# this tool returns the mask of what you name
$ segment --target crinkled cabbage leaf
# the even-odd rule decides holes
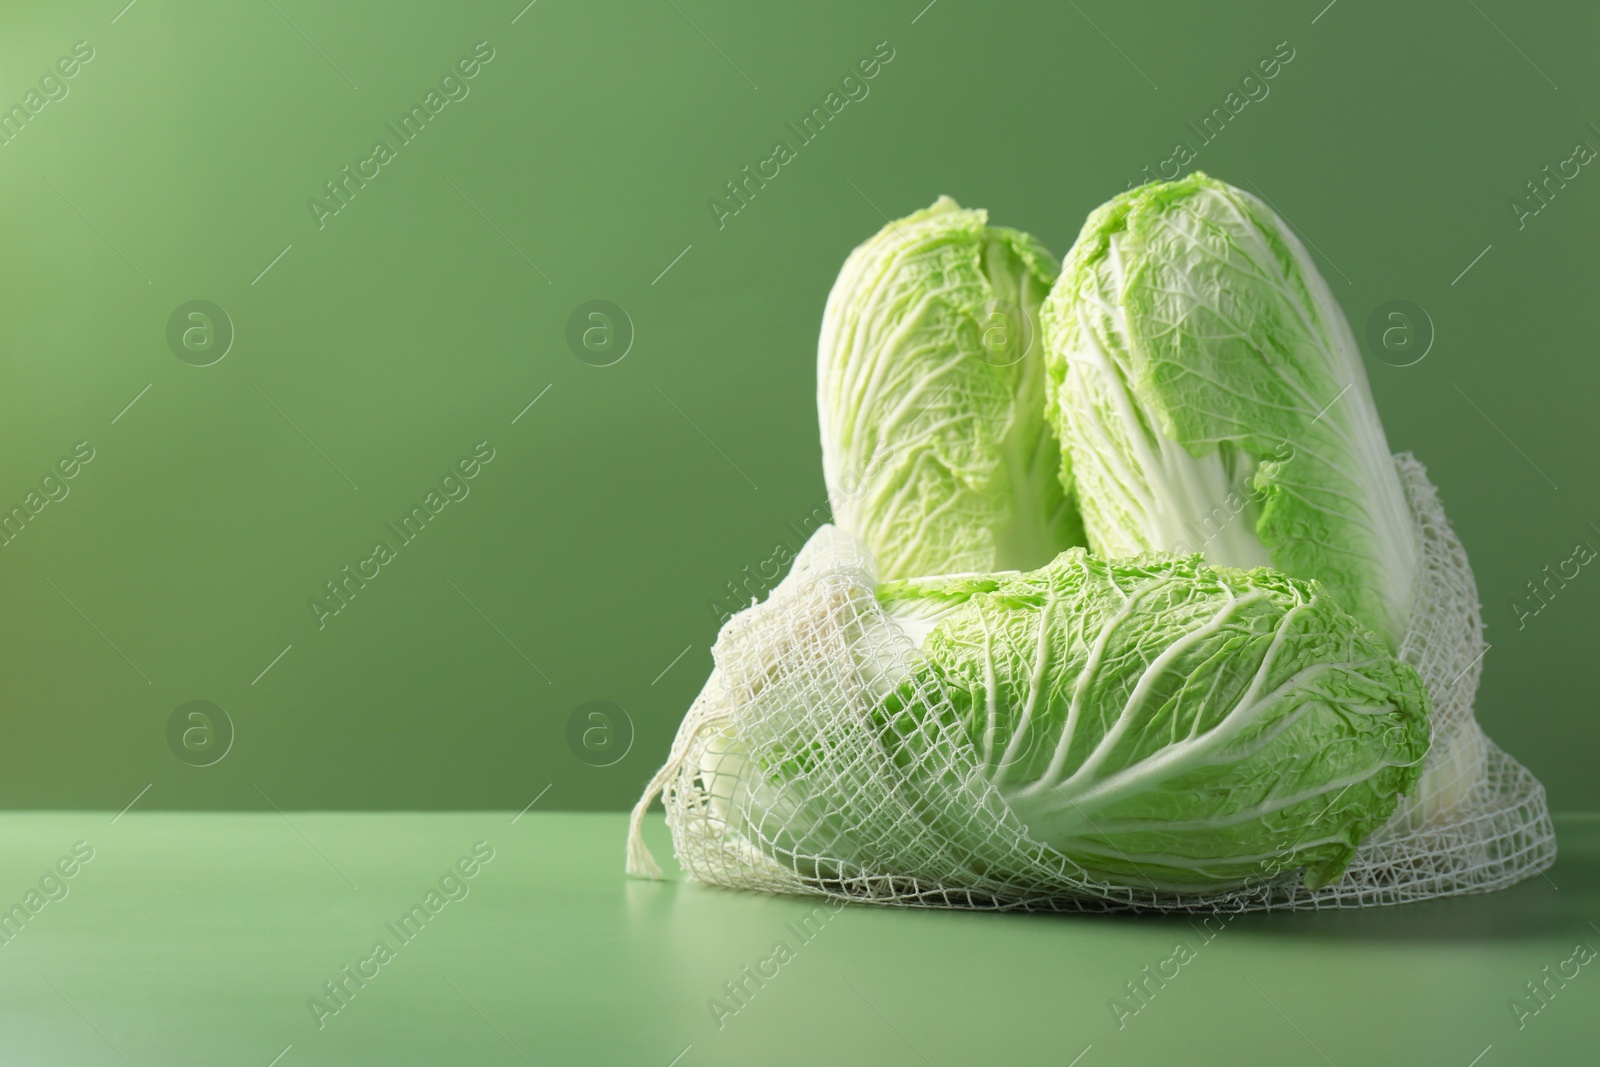
[[[1349,325],[1304,248],[1281,219],[1257,198],[1198,172],[1175,182],[1148,184],[1117,197],[1091,214],[1042,312],[1049,369],[1049,415],[1063,443],[1065,483],[1074,486],[1092,548],[1117,558],[1147,551],[1198,551],[1214,564],[1247,568],[1269,564],[1288,574],[1322,581],[1338,603],[1396,648],[1407,631],[1417,582],[1418,550],[1414,527]]]
[[[1338,605],[1319,584],[1264,570],[1211,568],[1198,556],[1152,556],[1108,563],[1075,548],[1034,573],[934,577],[884,583],[876,592],[887,613],[922,649],[915,670],[937,673],[978,756],[979,766],[1035,840],[1066,854],[1099,880],[1169,892],[1199,892],[1267,882],[1300,867],[1313,887],[1340,875],[1365,835],[1384,822],[1416,780],[1429,740],[1428,697],[1418,675]],[[890,696],[882,720],[894,723],[900,708]],[[922,686],[907,682],[905,707]]]
[[[1021,231],[988,226],[986,211],[965,209],[943,196],[934,205],[888,225],[849,256],[827,300],[819,343],[819,404],[824,472],[834,519],[870,547],[882,577],[1030,568],[1043,565],[1064,548],[1083,543],[1080,523],[1060,477],[1061,447],[1045,416],[1045,371],[1037,314],[1058,269],[1052,256]]]

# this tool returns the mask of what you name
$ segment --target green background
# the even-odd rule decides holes
[[[96,854],[0,951],[0,1059],[27,1064],[766,1063],[1187,1063],[1558,1064],[1592,1059],[1599,980],[1591,965],[1521,1027],[1510,1003],[1582,943],[1600,946],[1594,771],[1599,579],[1586,568],[1521,628],[1510,601],[1583,541],[1600,547],[1593,348],[1600,179],[1586,168],[1520,231],[1508,201],[1582,139],[1600,147],[1599,9],[1577,3],[1531,10],[1499,0],[1190,5],[900,3],[314,3],[309,0],[98,0],[0,9],[0,121],[79,40],[95,54],[0,150],[0,513],[21,502],[79,441],[95,456],[0,552],[1,806],[0,910],[22,899],[79,839]],[[1066,252],[1087,212],[1161,160],[1282,41],[1295,56],[1194,162],[1271,200],[1309,242],[1358,333],[1387,301],[1414,301],[1437,333],[1422,362],[1365,353],[1391,442],[1426,462],[1475,564],[1490,630],[1479,719],[1548,786],[1563,851],[1552,871],[1499,894],[1352,913],[1239,917],[1211,942],[1182,919],[1035,917],[845,909],[721,1030],[706,1003],[812,908],[809,902],[699,887],[622,878],[623,818],[704,679],[726,587],[800,539],[825,508],[815,416],[814,344],[824,298],[846,253],[880,226],[947,193]],[[497,850],[493,863],[323,1029],[306,1005],[480,838]],[[307,605],[484,440],[495,459],[323,629]],[[793,161],[721,228],[707,205],[882,42],[894,57]],[[324,226],[307,205],[481,41],[495,57]],[[195,299],[221,306],[236,336],[220,362],[194,367],[168,347],[168,319]],[[634,340],[620,362],[595,367],[566,338],[575,310],[598,299],[624,308]],[[235,729],[222,759],[193,767],[168,738],[174,711],[193,699],[221,705]],[[1198,956],[1122,1029],[1108,1003],[1181,940]],[[580,744],[595,699],[622,709]],[[646,833],[664,863],[670,846],[656,815]]]
[[[947,193],[1066,252],[1087,212],[1157,162],[1283,41],[1295,56],[1194,163],[1265,196],[1306,236],[1359,335],[1376,307],[1403,298],[1426,308],[1438,336],[1425,360],[1404,368],[1367,356],[1392,446],[1426,462],[1475,564],[1490,630],[1479,715],[1488,733],[1540,775],[1557,810],[1600,808],[1594,692],[1600,580],[1585,570],[1520,630],[1510,600],[1597,533],[1594,325],[1600,177],[1586,168],[1520,231],[1508,201],[1581,139],[1600,146],[1600,71],[1593,62],[1600,10],[1579,3],[1529,9],[1494,0],[1406,4],[980,5],[953,0],[758,6],[690,0],[631,4],[195,2],[9,4],[0,18],[0,107],[18,101],[81,39],[95,56],[0,152],[0,506],[20,502],[78,441],[96,456],[0,553],[1,702],[0,806],[119,809],[142,791],[143,809],[519,809],[548,786],[541,808],[620,809],[636,797],[709,669],[715,601],[824,503],[814,405],[814,343],[824,297],[845,254],[884,223]],[[483,440],[496,459],[323,630],[307,604]],[[495,58],[321,229],[306,204],[482,40]],[[894,57],[795,160],[720,228],[707,204],[883,41]],[[188,767],[167,746],[168,717],[194,698],[226,708],[237,737],[215,766]],[[625,308],[636,336],[625,359],[603,368],[579,360],[565,338],[575,308],[598,298]],[[197,368],[168,349],[167,318],[195,298],[221,305],[237,334],[224,360]],[[567,741],[574,710],[596,698],[620,705],[611,766],[588,766]]]

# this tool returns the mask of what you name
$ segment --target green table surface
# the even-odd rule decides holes
[[[1550,873],[1498,894],[1358,912],[1240,916],[1210,932],[1181,918],[983,914],[848,907],[799,927],[816,902],[721,890],[670,877],[654,884],[622,875],[623,815],[490,812],[460,814],[173,814],[132,812],[0,815],[0,904],[38,907],[0,931],[0,1062],[8,1065],[357,1064],[937,1064],[1454,1064],[1594,1064],[1600,1021],[1600,966],[1570,962],[1600,946],[1600,818],[1558,819],[1561,858]],[[476,847],[487,859],[436,897],[436,910],[403,941],[389,928]],[[1189,948],[1174,977],[1120,1021],[1109,1003],[1168,958],[1180,942]],[[778,941],[789,946],[773,974],[737,1007],[723,986],[773,956]],[[322,988],[348,965],[372,975],[339,1005]],[[659,815],[647,827],[659,859],[671,856]],[[1523,985],[1563,970],[1576,977],[1549,980],[1543,1005]],[[337,1011],[318,1018],[307,1002],[318,996]],[[388,960],[370,963],[376,941],[389,944]],[[65,856],[71,878],[46,877]],[[1520,995],[1530,1010],[1520,1020],[1509,1004]]]

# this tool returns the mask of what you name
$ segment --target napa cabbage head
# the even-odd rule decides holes
[[[1416,781],[1429,742],[1428,699],[1418,675],[1332,600],[1320,584],[1270,572],[1209,567],[1198,555],[1102,561],[1079,548],[1034,571],[937,576],[876,583],[867,569],[833,569],[812,594],[798,595],[793,573],[769,603],[747,609],[718,639],[718,667],[701,698],[722,725],[696,762],[707,824],[755,868],[831,882],[893,874],[904,860],[938,854],[951,866],[940,877],[1025,879],[1052,855],[1064,855],[1101,885],[1176,897],[1255,889],[1300,875],[1313,887],[1333,881]],[[834,529],[824,526],[796,562],[800,573]],[[1015,827],[1027,844],[1021,854],[1005,827]]]
[[[1341,874],[1365,836],[1384,822],[1416,781],[1429,743],[1428,696],[1417,674],[1332,600],[1322,585],[1265,569],[1246,571],[1208,566],[1198,555],[1106,561],[1074,548],[1034,573],[932,577],[884,583],[875,593],[890,618],[921,650],[909,674],[935,674],[976,754],[977,765],[1034,840],[1065,854],[1101,882],[1174,894],[1216,891],[1275,881],[1299,869],[1313,888]],[[912,676],[879,713],[886,727],[928,687]],[[886,729],[886,736],[916,739],[918,732]]]
[[[964,209],[946,196],[931,206],[890,224],[850,254],[826,302],[818,349],[818,399],[824,473],[834,520],[867,544],[883,577],[1038,567],[1081,539],[1081,526],[1060,475],[1061,448],[1045,414],[1045,371],[1037,315],[1058,270],[1048,251],[1023,232],[988,225],[986,211]]]
[[[1302,244],[1274,212],[1254,196],[1197,172],[1175,182],[1149,184],[1121,195],[1091,213],[1042,312],[1049,370],[1048,412],[1063,445],[1063,462],[1080,503],[1090,546],[1111,558],[1149,551],[1199,551],[1210,563],[1238,567],[1272,566],[1292,576],[1319,579],[1339,604],[1396,648],[1408,629],[1418,577],[1418,540],[1350,327]]]

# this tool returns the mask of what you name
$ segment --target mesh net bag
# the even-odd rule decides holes
[[[1471,711],[1486,647],[1474,578],[1423,466],[1407,453],[1395,461],[1416,522],[1422,571],[1414,620],[1398,654],[1419,672],[1432,699],[1432,741],[1419,781],[1386,824],[1366,840],[1341,878],[1318,889],[1306,888],[1298,871],[1269,869],[1234,891],[1176,895],[1095,880],[1067,856],[1034,840],[987,779],[936,675],[917,671],[914,695],[885,721],[881,671],[872,664],[911,663],[920,653],[876,603],[872,557],[852,537],[830,526],[818,530],[768,599],[728,621],[714,647],[715,668],[678,730],[670,756],[632,812],[627,869],[639,877],[660,875],[641,838],[641,820],[655,796],[661,796],[678,860],[691,877],[716,885],[888,905],[1036,910],[1250,910],[1361,907],[1496,890],[1549,868],[1556,846],[1541,784],[1483,734]]]

